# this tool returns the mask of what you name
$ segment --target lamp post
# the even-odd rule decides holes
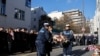
[[[82,4],[83,16],[84,14],[84,0],[82,0]]]
[[[84,0],[82,0],[82,12],[83,14],[81,18],[82,22],[81,20],[82,24],[82,34],[86,33],[85,32],[85,28],[84,23],[85,23],[83,19],[84,19]]]

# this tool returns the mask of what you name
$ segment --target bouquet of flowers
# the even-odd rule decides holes
[[[67,43],[68,41],[67,37],[66,37],[62,35],[54,35],[53,37],[53,41],[56,43]]]

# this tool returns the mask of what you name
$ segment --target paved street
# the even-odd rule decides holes
[[[73,48],[73,52],[72,52],[74,56],[92,56],[90,55],[94,52],[92,51],[87,52],[82,50],[83,47],[84,49],[84,46],[76,46],[74,47]],[[51,56],[62,56],[62,48],[56,48],[58,49],[53,49],[52,54],[51,52]],[[14,55],[9,55],[12,56],[36,56],[36,52],[32,52],[34,53],[26,53]]]

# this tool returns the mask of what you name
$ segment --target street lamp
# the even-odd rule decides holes
[[[83,14],[84,16],[84,0],[82,0],[82,4]]]
[[[82,12],[83,14],[81,18],[82,22],[81,20],[82,24],[82,32],[84,35],[85,29],[84,23],[85,23],[83,19],[84,19],[84,0],[82,0]]]

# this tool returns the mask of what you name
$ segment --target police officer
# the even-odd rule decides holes
[[[68,41],[66,45],[64,46],[63,47],[63,56],[71,56],[72,46],[73,35],[73,31],[70,29],[70,25],[68,24],[67,23],[65,29],[62,33],[62,35],[66,37]]]
[[[20,52],[21,47],[20,46],[21,42],[20,44],[21,40],[20,34],[21,36],[20,32],[21,34],[20,29],[21,28],[16,28],[15,30],[14,28],[14,32],[15,44],[15,52]]]
[[[49,39],[49,31],[48,31],[50,24],[48,23],[44,23],[44,27],[41,28],[36,39],[36,44],[37,52],[37,56],[46,56],[46,43]]]
[[[26,28],[22,28],[20,34],[20,49],[23,54],[28,48],[26,47],[28,47],[27,43],[27,39],[28,35],[26,33],[27,29]]]
[[[8,52],[8,46],[7,35],[8,35],[5,31],[3,27],[0,27],[0,54],[7,52]]]
[[[8,41],[8,45],[10,54],[13,54],[15,51],[15,41],[13,28],[8,28],[8,32],[6,33],[8,33],[7,37]]]
[[[34,51],[36,47],[35,44],[36,39],[37,35],[35,30],[30,30],[28,41],[29,42],[30,50],[32,53]]]

